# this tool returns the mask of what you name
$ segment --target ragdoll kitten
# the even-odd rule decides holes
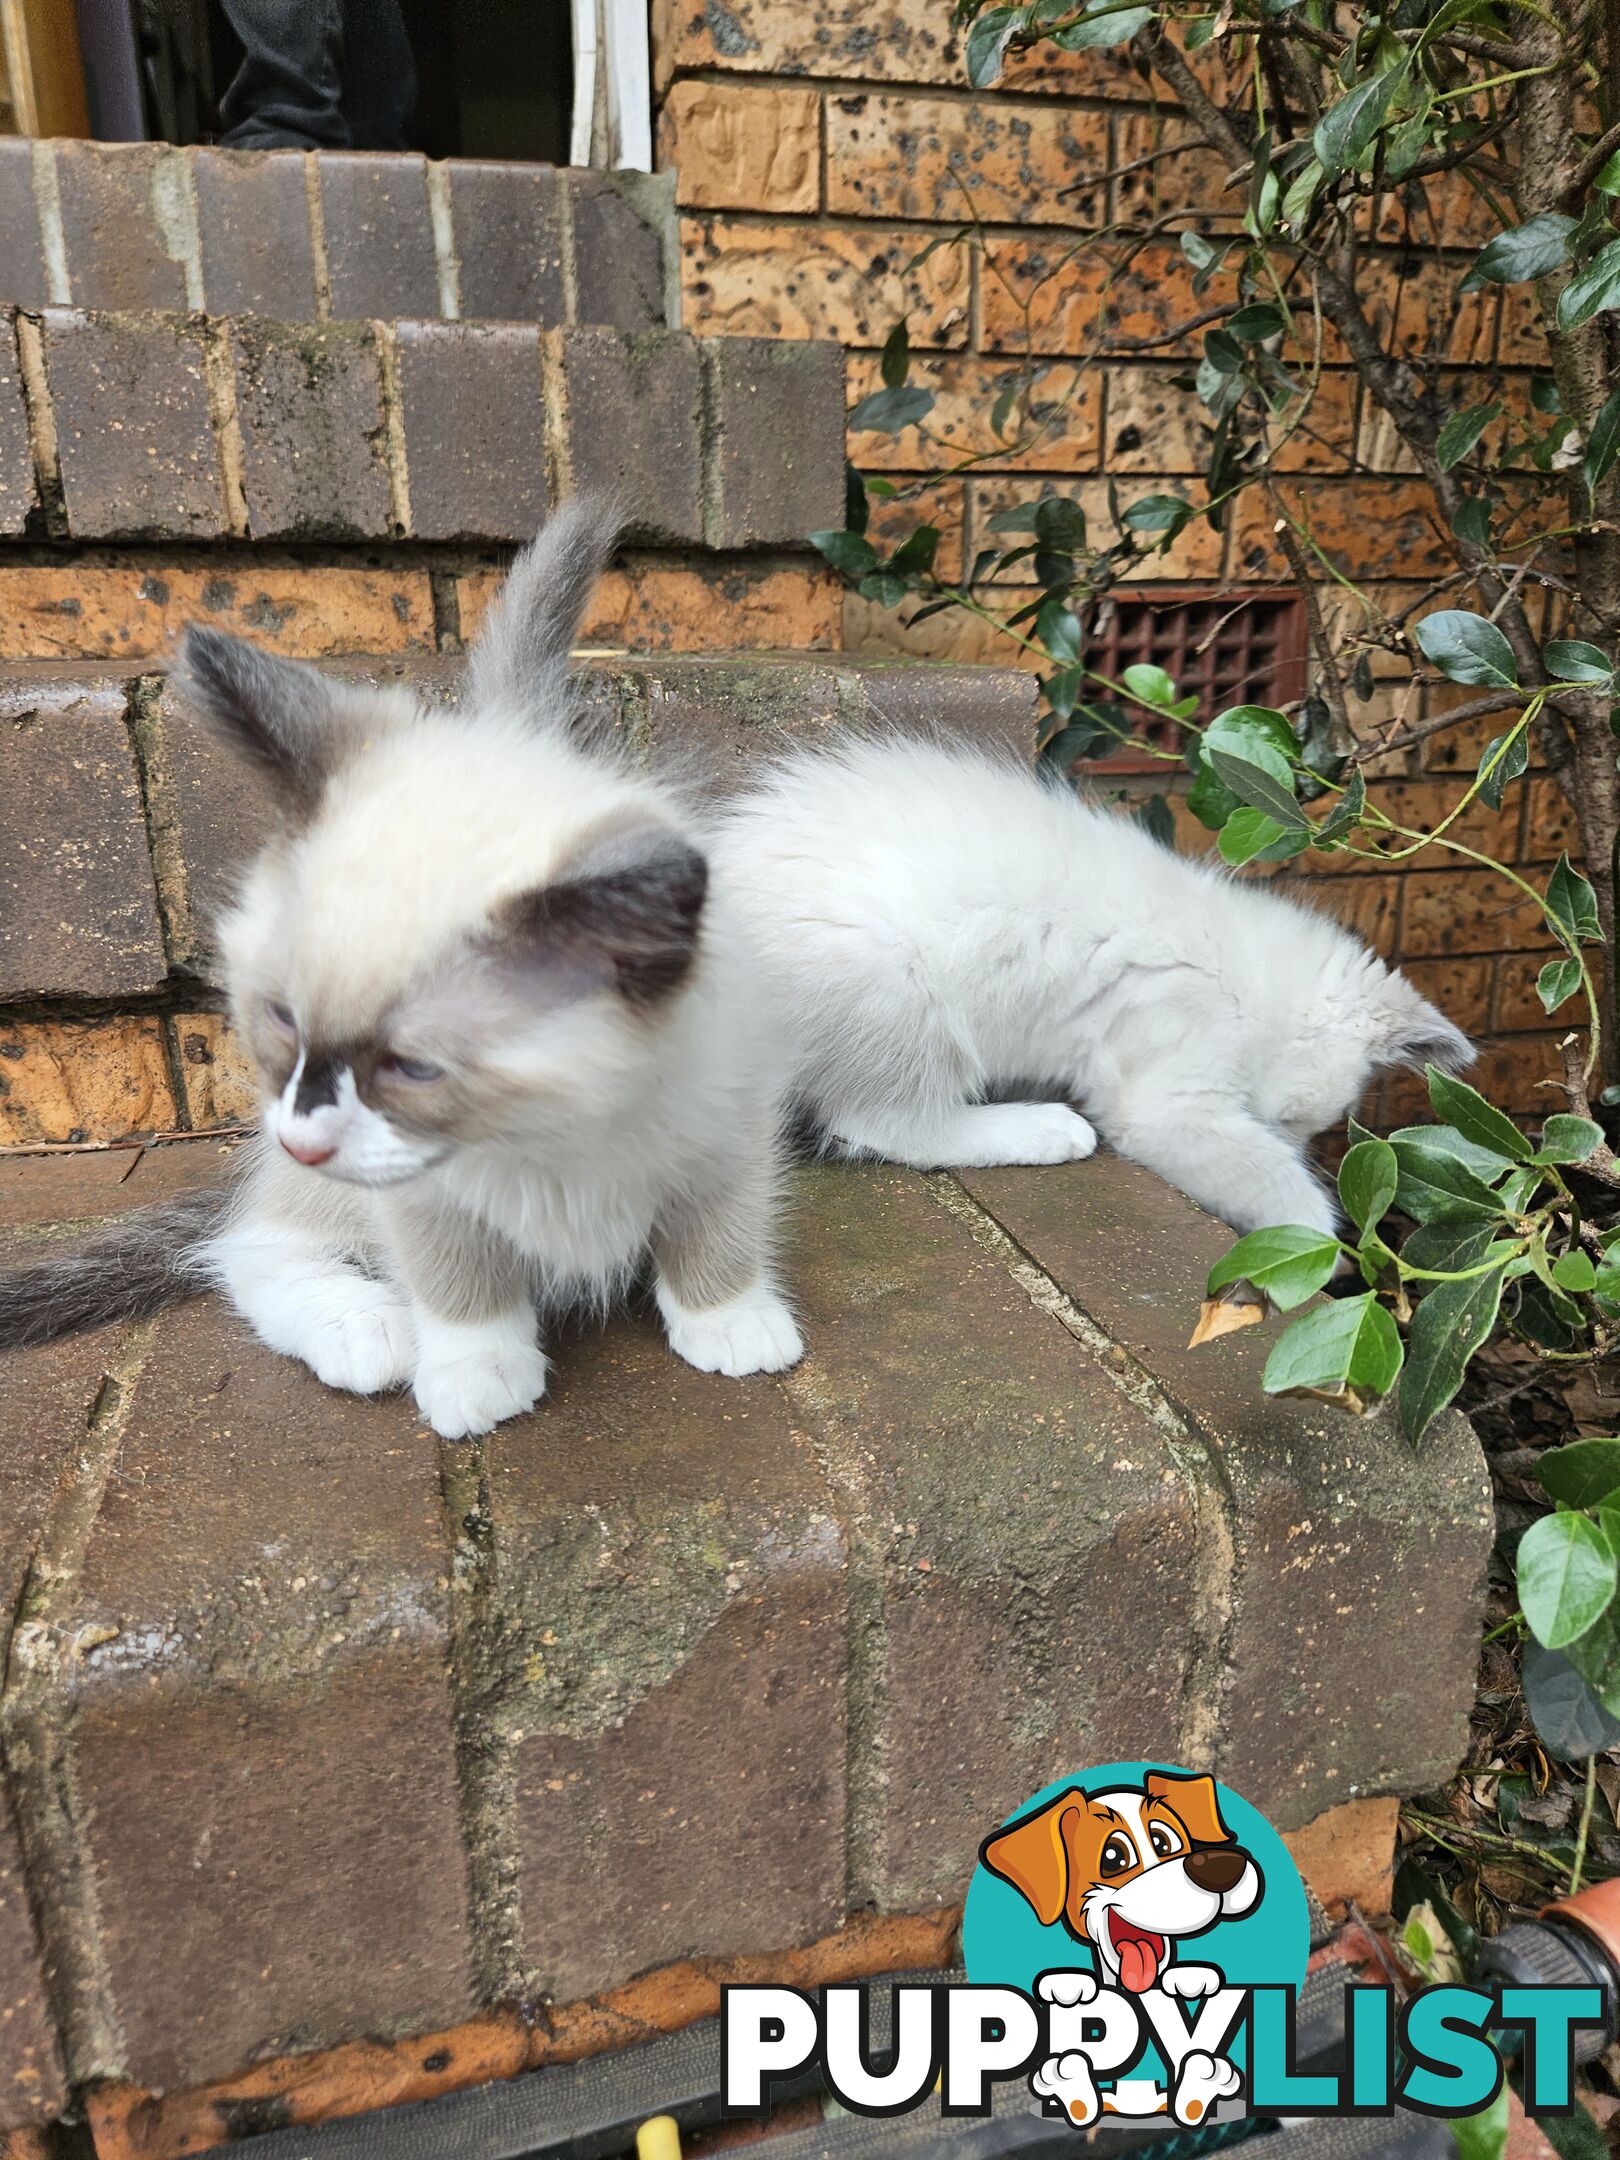
[[[1469,1063],[1472,1046],[1439,1012],[1344,928],[1214,864],[1175,856],[1134,825],[993,754],[903,738],[870,738],[790,755],[731,808],[709,859],[722,905],[743,917],[780,1018],[800,1106],[838,1150],[923,1167],[1054,1163],[1089,1156],[1097,1140],[1091,1123],[1064,1104],[1079,1101],[1114,1148],[1160,1174],[1238,1230],[1288,1223],[1333,1230],[1337,1209],[1308,1163],[1305,1143],[1353,1109],[1380,1066]],[[988,1100],[1017,1088],[1059,1100]]]
[[[427,711],[406,694],[351,688],[210,630],[187,633],[182,678],[192,710],[271,782],[286,828],[255,862],[220,929],[231,1010],[263,1083],[263,1135],[233,1195],[115,1227],[90,1248],[0,1284],[0,1346],[153,1310],[213,1278],[263,1341],[339,1388],[368,1393],[408,1383],[426,1420],[448,1439],[482,1432],[537,1403],[546,1382],[536,1298],[606,1298],[652,1256],[656,1300],[674,1350],[697,1368],[736,1375],[790,1366],[803,1344],[771,1270],[779,1095],[753,977],[728,902],[711,894],[699,834],[675,795],[576,739],[565,661],[591,586],[615,539],[610,524],[584,505],[561,510],[517,566],[472,656],[464,711]]]

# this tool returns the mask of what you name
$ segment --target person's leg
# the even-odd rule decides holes
[[[416,104],[417,82],[412,52],[398,0],[342,0],[342,106],[353,148],[393,151],[409,147],[407,133]]]
[[[260,149],[283,147],[341,149],[351,147],[350,126],[342,106],[344,26],[341,0],[221,0],[224,11],[244,50],[243,61],[221,100],[222,142],[226,147]]]

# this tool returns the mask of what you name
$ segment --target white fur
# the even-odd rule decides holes
[[[510,1313],[475,1323],[459,1323],[418,1313],[418,1354],[413,1383],[416,1404],[435,1431],[449,1439],[480,1436],[505,1419],[532,1410],[543,1395],[549,1365],[537,1341],[537,1317],[527,1304]]]
[[[788,1306],[775,1288],[765,1282],[721,1305],[695,1312],[682,1306],[664,1283],[659,1283],[655,1297],[672,1347],[685,1361],[700,1370],[735,1376],[786,1369],[803,1357],[804,1343]]]
[[[922,741],[875,737],[790,756],[730,810],[714,860],[717,888],[745,921],[776,1004],[797,1097],[842,1151],[929,1165],[1059,1161],[1090,1153],[1091,1125],[1053,1104],[986,1101],[1018,1087],[1079,1105],[1116,1149],[1154,1169],[1240,1230],[1285,1222],[1332,1229],[1336,1206],[1308,1163],[1304,1143],[1352,1109],[1380,1064],[1468,1060],[1467,1041],[1347,930],[1211,863],[1172,855],[1127,819],[1087,806],[1002,757]]]

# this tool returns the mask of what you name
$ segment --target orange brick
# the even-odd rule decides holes
[[[599,582],[582,629],[581,646],[640,652],[692,651],[765,648],[830,649],[839,645],[840,586],[830,571],[739,566],[715,570],[639,565],[607,572]],[[469,573],[458,584],[461,637],[471,640],[505,572]]]
[[[1562,1074],[1558,1045],[1565,1030],[1532,1035],[1527,1033],[1480,1043],[1478,1060],[1468,1073],[1469,1082],[1498,1106],[1535,1125],[1568,1106],[1559,1084]],[[1380,1108],[1383,1121],[1395,1125],[1433,1117],[1422,1075],[1402,1073],[1386,1079]]]
[[[1201,515],[1188,524],[1165,552],[1147,555],[1136,575],[1146,581],[1215,579],[1221,575],[1224,539]],[[1028,481],[988,479],[972,482],[974,545],[991,545],[997,536],[987,530],[985,521],[991,514],[1017,503],[1036,501],[1043,489]],[[1080,478],[1071,486],[1059,485],[1056,491],[1076,498],[1086,514],[1089,544],[1096,549],[1111,545],[1120,536],[1112,518],[1107,480]],[[1179,488],[1175,479],[1142,476],[1118,491],[1122,510],[1139,497],[1155,493],[1188,492],[1184,482]],[[1009,544],[1018,544],[1026,535],[1005,535]]]
[[[960,43],[952,31],[950,10],[938,0],[730,0],[725,8],[702,9],[692,0],[653,0],[652,31],[656,78],[660,86],[685,69],[861,79],[877,82],[964,86],[966,78]],[[1009,61],[1005,80],[1011,87],[1107,97],[1142,95],[1145,87],[1119,51],[1067,53],[1049,43]]]
[[[1030,657],[1004,630],[967,610],[955,607],[941,611],[909,630],[905,625],[910,608],[887,609],[848,590],[843,599],[843,646],[848,653],[869,656],[879,655],[1041,670],[1031,666]],[[1010,590],[997,597],[1010,603],[1009,612],[1024,596]]]
[[[1557,781],[1548,777],[1529,779],[1523,858],[1526,863],[1550,864],[1566,851],[1577,864],[1582,858],[1580,838],[1574,810]]]
[[[1402,969],[1417,989],[1471,1037],[1481,1036],[1490,1026],[1491,1000],[1495,961],[1488,957],[1422,960],[1406,959]]]
[[[265,564],[257,561],[206,570],[162,564],[9,566],[0,569],[0,660],[74,658],[147,659],[165,654],[184,623],[194,620],[252,638],[273,650],[308,657],[388,653],[432,647],[435,638],[431,586],[426,571],[393,572]]]
[[[992,429],[990,416],[1004,386],[1019,381],[1019,368],[968,354],[913,359],[910,383],[933,390],[937,401],[925,424],[942,461],[974,458],[978,471],[1076,471],[1096,468],[1099,451],[1100,376],[1097,370],[1062,362],[1035,366],[1030,380],[1019,392],[1001,436]],[[849,437],[849,457],[863,472],[888,472],[915,462],[917,435],[911,430],[895,437],[865,431]],[[879,360],[876,354],[855,353],[849,359],[848,392],[851,405],[880,385]]]
[[[1379,196],[1373,218],[1373,231],[1380,242],[1421,247],[1478,248],[1501,227],[1493,211],[1460,172],[1449,172],[1403,183]]]
[[[1403,897],[1402,951],[1411,956],[1523,951],[1528,948],[1544,949],[1553,943],[1539,908],[1507,880],[1488,870],[1440,870],[1410,868],[1402,875]]]
[[[673,86],[661,112],[658,138],[660,167],[675,168],[677,202],[684,207],[707,209],[735,208],[783,213],[813,212],[820,207],[820,97],[815,91],[683,81]]]
[[[1360,378],[1349,371],[1323,368],[1312,385],[1308,371],[1299,373],[1300,393],[1267,421],[1265,432],[1271,447],[1270,461],[1277,472],[1337,472],[1346,470],[1353,460]]]
[[[1473,775],[1488,744],[1517,720],[1519,708],[1511,707],[1463,721],[1430,737],[1422,744],[1422,761],[1426,768],[1434,772]],[[1476,687],[1441,682],[1425,684],[1422,696],[1422,714],[1425,721],[1442,716],[1447,710],[1462,707],[1482,694]],[[1544,763],[1533,728],[1526,748],[1532,769]]]
[[[1124,363],[1108,368],[1105,469],[1112,474],[1164,473],[1195,474],[1206,470],[1214,428],[1212,415],[1193,389],[1176,386],[1185,379],[1184,370]]]
[[[1394,350],[1407,357],[1421,356],[1477,365],[1489,364],[1494,357],[1498,293],[1493,287],[1461,295],[1457,288],[1465,266],[1426,259],[1403,259],[1394,328]]]
[[[1328,1810],[1297,1830],[1284,1833],[1284,1843],[1311,1889],[1333,1917],[1340,1918],[1351,1904],[1363,1918],[1379,1917],[1390,1910],[1400,1801],[1393,1798],[1366,1798],[1346,1802]]]
[[[0,1029],[0,1145],[14,1146],[66,1141],[110,1141],[174,1128],[178,1124],[161,1024],[156,1018],[116,1018],[84,1021],[13,1022]]]
[[[738,222],[721,216],[681,220],[685,327],[701,333],[832,340],[851,345],[881,345],[899,318],[908,317],[913,345],[955,348],[966,343],[972,269],[966,247],[940,247],[923,263],[910,267],[922,244],[917,233],[877,227],[854,231],[825,226]]]
[[[1093,227],[1104,222],[1109,139],[1107,116],[1026,100],[943,100],[917,96],[856,93],[831,96],[826,104],[828,209],[849,215],[963,221]]]
[[[1450,410],[1458,412],[1495,402],[1505,409],[1484,431],[1476,455],[1494,466],[1501,461],[1509,436],[1519,439],[1532,416],[1528,374],[1494,371],[1441,372],[1436,387]],[[1359,462],[1375,471],[1416,472],[1418,462],[1406,446],[1388,412],[1369,396],[1364,403],[1357,452]],[[1538,434],[1546,424],[1535,419]]]
[[[189,1123],[196,1129],[252,1123],[258,1116],[258,1094],[252,1068],[240,1043],[224,1017],[216,1012],[178,1015],[173,1023]]]
[[[1195,211],[1205,223],[1223,226],[1240,225],[1245,207],[1245,182],[1230,190],[1225,184],[1233,166],[1224,154],[1204,147],[1199,129],[1178,111],[1117,111],[1113,126],[1113,221],[1120,225],[1144,225],[1175,211]]]
[[[901,544],[918,525],[931,524],[941,533],[935,568],[941,578],[954,582],[962,577],[967,485],[962,479],[930,481],[894,476],[905,492],[902,496],[888,501],[876,496],[870,500],[868,535],[882,554]]]
[[[1164,337],[1223,296],[1219,282],[1202,301],[1191,292],[1192,267],[1178,247],[1156,241],[1143,247],[1116,276],[1110,262],[1122,253],[1118,246],[1050,239],[994,242],[982,276],[984,346],[993,351],[1096,355],[1118,341]],[[1159,347],[1160,358],[1193,351],[1193,341],[1183,338]]]
[[[1498,346],[1498,358],[1501,364],[1547,368],[1550,364],[1548,341],[1534,284],[1518,284],[1503,288]]]
[[[1341,574],[1352,579],[1371,577],[1396,562],[1406,571],[1429,571],[1442,576],[1454,563],[1441,531],[1432,493],[1423,482],[1390,479],[1337,482],[1329,479],[1284,482],[1278,491],[1285,510]],[[1235,501],[1234,576],[1269,579],[1287,578],[1288,565],[1276,536],[1276,511],[1268,490],[1251,486]]]
[[[1404,881],[1398,876],[1323,876],[1310,878],[1308,883],[1293,879],[1282,881],[1295,888],[1290,896],[1303,900],[1339,921],[1388,957],[1398,949],[1401,890]],[[1323,858],[1325,866],[1330,866],[1333,858]]]

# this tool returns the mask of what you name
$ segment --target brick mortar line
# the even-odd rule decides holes
[[[17,311],[14,330],[24,401],[26,427],[34,468],[39,510],[46,532],[54,538],[66,538],[68,526],[54,412],[49,391],[41,324],[37,314]]]
[[[303,180],[311,248],[312,281],[314,286],[316,320],[325,321],[332,319],[331,284],[323,199],[320,182],[319,152],[305,151],[303,158]]]
[[[41,1953],[47,1997],[72,2085],[124,2074],[126,2048],[101,1935],[99,1903],[87,1837],[88,1815],[78,1785],[74,1754],[71,1670],[83,1651],[71,1625],[86,1552],[131,1411],[137,1384],[161,1324],[153,1319],[129,1328],[85,1414],[85,1439],[58,1483],[32,1556],[9,1644],[0,1703],[0,1731]]]
[[[67,258],[54,144],[51,140],[36,140],[32,147],[31,180],[49,294],[49,304],[67,306],[72,304],[72,284]]]
[[[1033,1304],[1087,1349],[1106,1378],[1157,1427],[1186,1488],[1194,1513],[1195,1581],[1191,1651],[1182,1693],[1182,1745],[1188,1765],[1211,1767],[1217,1761],[1221,1705],[1229,1687],[1232,1637],[1236,1616],[1234,1564],[1237,1547],[1235,1495],[1219,1459],[1204,1438],[1198,1418],[1171,1395],[1155,1373],[1108,1334],[951,1172],[926,1174],[923,1181],[932,1198],[994,1258]]]
[[[837,1504],[846,1547],[845,1736],[844,1896],[847,1912],[869,1905],[880,1909],[879,1877],[887,1776],[878,1741],[887,1686],[888,1633],[884,1617],[882,1536],[871,1527],[873,1507],[870,1481],[862,1467],[862,1450],[819,1380],[813,1353],[778,1378],[790,1409],[804,1417],[812,1450]]]
[[[370,325],[378,358],[384,460],[388,478],[392,538],[403,539],[412,532],[410,484],[396,325],[387,320],[374,320]]]
[[[438,1444],[440,1488],[451,1547],[449,1642],[449,1675],[462,1845],[465,1858],[468,1926],[477,1997],[484,2006],[537,2000],[539,1990],[523,1959],[523,1873],[515,1826],[516,1786],[513,1752],[502,1729],[503,1671],[497,1638],[501,1629],[493,1592],[493,1537],[485,1440]]]
[[[1048,90],[1034,86],[977,90],[964,83],[873,79],[854,76],[814,76],[762,70],[755,72],[709,65],[679,68],[656,102],[663,105],[676,81],[695,81],[714,87],[809,91],[824,95],[939,99],[946,102],[1004,107],[1015,116],[1031,104],[1054,111],[1081,111],[1108,117],[1123,109],[1133,116],[1156,115],[1195,124],[1185,108],[1166,100],[1096,92]],[[1202,148],[1201,143],[1189,142],[1188,149]]]

